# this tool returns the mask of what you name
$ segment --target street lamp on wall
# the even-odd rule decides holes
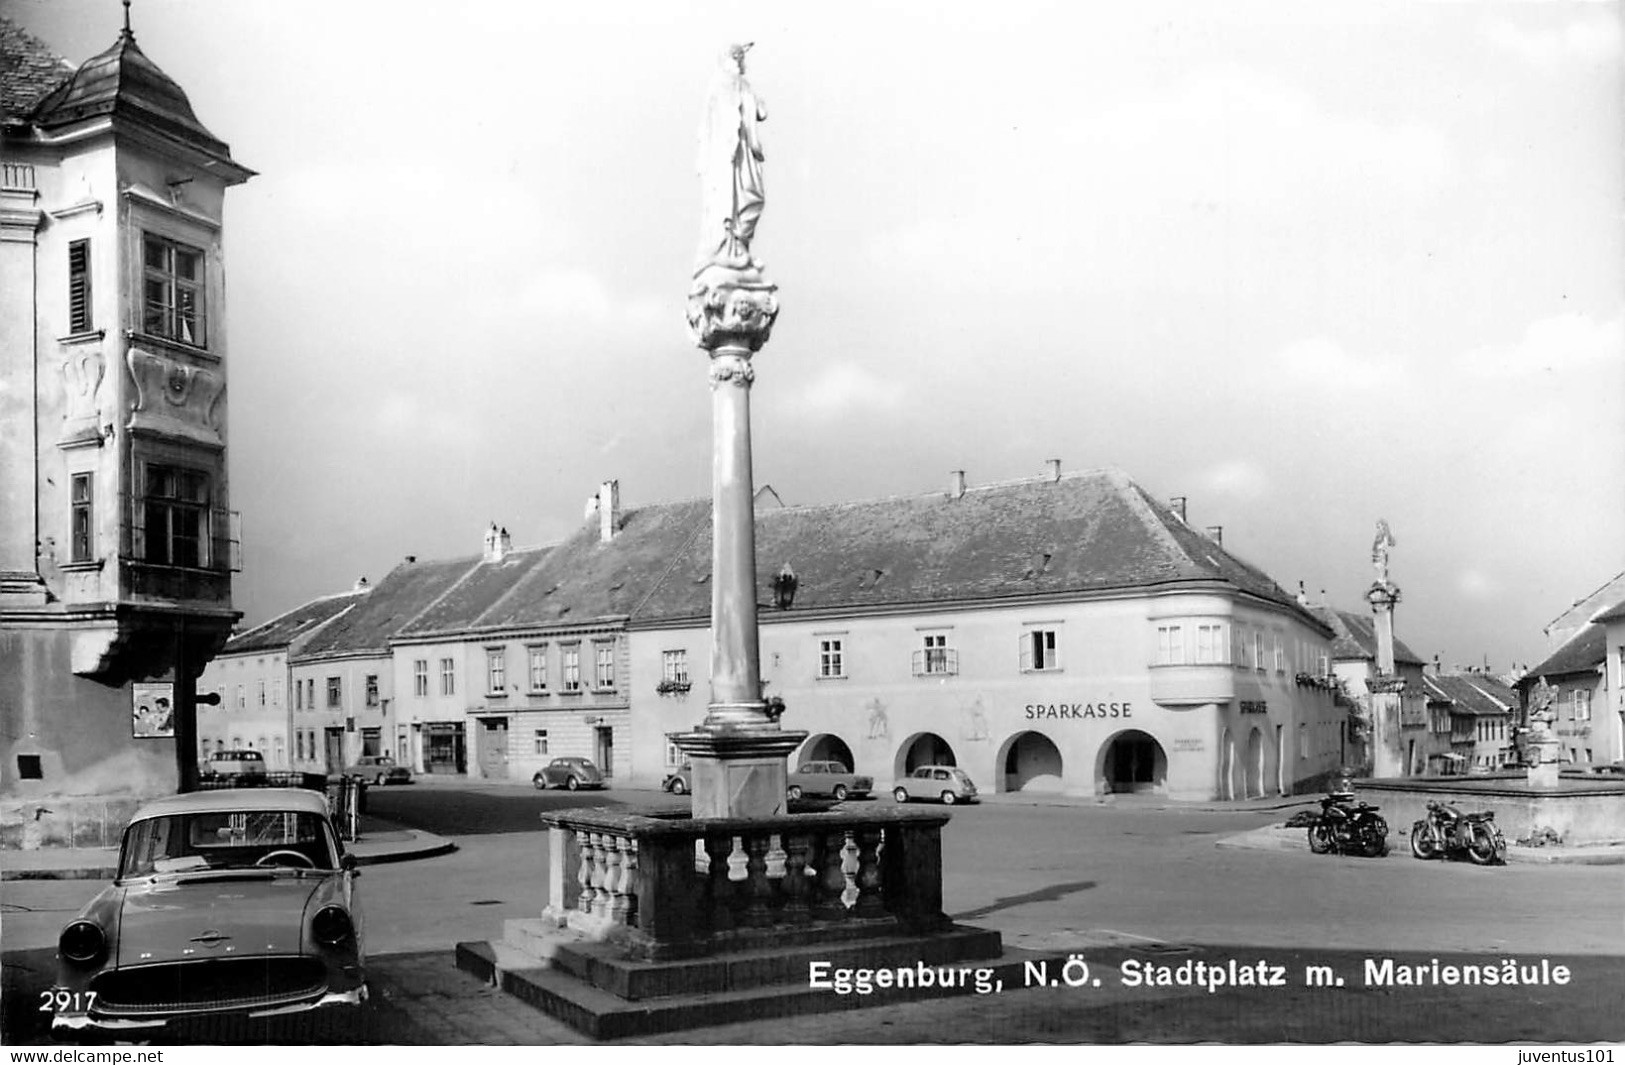
[[[792,607],[799,581],[787,562],[778,574],[773,578],[772,583],[775,605],[782,610],[786,610]]]

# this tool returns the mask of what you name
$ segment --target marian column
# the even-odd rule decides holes
[[[1377,578],[1365,596],[1373,611],[1373,626],[1375,641],[1375,675],[1367,681],[1371,705],[1370,740],[1372,776],[1379,778],[1401,777],[1413,775],[1403,738],[1403,707],[1405,680],[1397,674],[1393,612],[1400,599],[1400,590],[1389,578],[1389,551],[1397,545],[1386,521],[1379,518],[1372,556]]]
[[[760,817],[784,812],[787,782],[786,757],[808,734],[783,731],[762,698],[757,620],[754,509],[749,403],[754,374],[751,359],[769,338],[778,310],[776,286],[766,280],[750,247],[765,200],[758,124],[766,118],[765,108],[745,78],[746,43],[724,52],[701,132],[699,165],[703,194],[701,243],[686,308],[692,339],[709,355],[713,421],[713,533],[711,697],[706,718],[694,731],[673,738],[691,761],[693,813],[695,817]]]

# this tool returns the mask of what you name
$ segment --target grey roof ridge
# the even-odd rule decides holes
[[[1602,591],[1611,584],[1625,576],[1625,570],[1622,571],[1609,578],[1591,591],[1576,599],[1567,607],[1562,610],[1543,627],[1543,632],[1549,631],[1562,617],[1581,603]]]
[[[1501,697],[1485,689],[1469,675],[1460,675],[1465,683],[1483,695],[1493,703],[1501,707],[1505,711],[1510,711],[1512,708],[1511,704],[1504,702]]]
[[[1526,671],[1520,679],[1520,683],[1524,680],[1544,675],[1542,668],[1561,655],[1573,645],[1589,638],[1595,638],[1591,631],[1594,627],[1603,628],[1592,622],[1587,622],[1577,628],[1571,636],[1542,659],[1537,666]],[[1595,668],[1592,664],[1577,670],[1568,670],[1563,673],[1553,675],[1563,675]],[[1606,663],[1606,645],[1600,663]]]
[[[871,506],[891,502],[924,500],[934,498],[948,498],[948,492],[938,490],[921,492],[899,493],[860,499],[818,503],[785,504],[758,513],[758,518],[794,511],[808,511]],[[1102,466],[1066,472],[1058,478],[1046,474],[966,486],[965,495],[1033,484],[1079,479],[1105,474],[1128,478],[1118,467]]]
[[[256,633],[272,626],[300,611],[308,609],[314,604],[348,597],[363,595],[371,591],[371,586],[364,588],[318,596],[286,610],[250,628],[231,636],[230,640],[245,640]],[[319,623],[318,628],[326,624],[345,611],[339,611]]]
[[[686,552],[697,540],[702,533],[711,527],[712,515],[710,510],[705,510],[694,522],[693,528],[678,550],[673,553],[665,568],[650,585],[643,597],[627,612],[626,619],[629,626],[657,591],[662,588],[671,574],[686,557]],[[697,497],[684,503],[702,501],[703,497]],[[782,498],[781,505],[776,510],[788,509],[782,505]]]

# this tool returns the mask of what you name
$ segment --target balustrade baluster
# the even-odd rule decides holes
[[[821,920],[845,920],[849,915],[843,896],[847,886],[846,876],[843,866],[845,861],[846,833],[844,829],[826,832],[822,838],[822,845],[817,864],[817,891],[813,911],[815,917]]]
[[[884,831],[878,826],[861,826],[854,831],[858,851],[856,879],[857,895],[854,910],[856,916],[865,918],[885,916],[886,911],[881,886],[882,881],[878,856]]]
[[[809,888],[807,873],[808,860],[813,841],[810,836],[800,833],[784,833],[781,841],[785,852],[784,875],[781,881],[783,904],[781,915],[784,922],[792,924],[805,924],[813,918],[808,900]]]
[[[602,889],[595,898],[595,916],[605,920],[613,919],[618,896],[621,892],[621,868],[622,856],[615,837],[605,834],[595,836],[603,873]]]
[[[711,928],[715,931],[727,931],[736,927],[733,912],[735,891],[730,876],[730,858],[734,845],[734,838],[731,834],[706,836],[704,842],[709,864],[708,878]]]
[[[767,855],[772,841],[768,833],[754,833],[743,836],[742,840],[746,854],[746,878],[747,902],[744,922],[751,927],[763,927],[772,924],[771,901],[773,887],[767,875]]]
[[[579,850],[580,861],[577,877],[580,888],[577,903],[577,908],[581,913],[592,914],[595,894],[594,877],[595,859],[591,841],[591,833],[580,829],[574,831],[574,838]]]
[[[617,925],[630,926],[634,924],[637,905],[636,889],[637,853],[636,839],[616,836],[613,841],[618,859],[619,874],[611,900],[610,917]]]

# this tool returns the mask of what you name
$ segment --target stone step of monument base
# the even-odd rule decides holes
[[[938,933],[778,950],[754,950],[670,963],[635,962],[619,958],[610,944],[551,942],[551,957],[541,957],[508,941],[459,943],[456,950],[457,966],[596,1039],[612,1039],[778,1017],[860,1008],[948,996],[1007,992],[1025,987],[1026,963],[1065,957],[1003,948],[997,932],[956,926]],[[615,993],[614,986],[635,992],[639,998]]]

